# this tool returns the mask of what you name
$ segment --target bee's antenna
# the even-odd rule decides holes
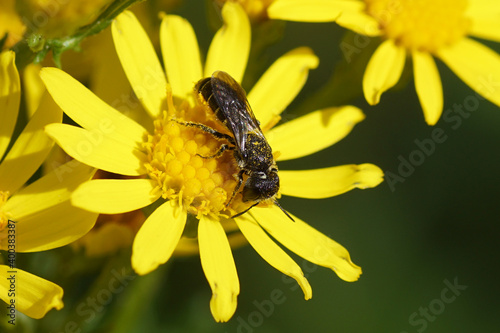
[[[288,218],[290,218],[294,223],[295,221],[279,204],[275,198],[274,200],[274,204],[280,208],[285,214]],[[242,215],[258,204],[260,202],[258,202],[251,206],[247,209],[231,217],[231,218],[235,218],[240,216]]]
[[[285,212],[287,211],[281,207],[276,199],[274,199],[274,204],[280,208],[288,218],[289,218],[294,222],[296,221],[287,213],[289,212]]]
[[[242,215],[258,204],[260,202],[255,203],[255,204],[251,206],[247,209],[231,217],[231,218],[235,218],[240,216]]]

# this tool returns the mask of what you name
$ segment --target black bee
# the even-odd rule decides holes
[[[260,123],[255,117],[247,100],[245,91],[230,75],[222,71],[215,71],[212,76],[199,81],[195,88],[199,98],[202,102],[207,104],[214,113],[216,117],[229,131],[233,136],[222,133],[202,124],[188,122],[184,125],[197,127],[217,137],[228,141],[231,145],[223,144],[215,154],[204,158],[212,158],[220,156],[226,150],[233,150],[235,158],[240,169],[238,176],[238,182],[229,201],[226,206],[230,204],[236,194],[242,186],[242,202],[256,202],[250,208],[232,217],[240,216],[262,201],[272,198],[275,204],[293,221],[292,217],[280,206],[274,197],[279,189],[278,169],[272,153],[272,149],[266,140],[260,128]],[[243,177],[245,173],[248,177],[243,186]]]

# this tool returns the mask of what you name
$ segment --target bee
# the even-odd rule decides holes
[[[270,199],[293,221],[294,220],[278,203],[275,197],[279,189],[279,182],[278,169],[272,153],[272,150],[260,128],[260,123],[255,117],[246,97],[244,89],[228,74],[222,71],[215,71],[212,76],[201,80],[196,84],[195,91],[201,102],[207,104],[214,113],[216,118],[232,135],[228,135],[202,124],[191,122],[183,123],[186,125],[200,128],[218,138],[227,140],[229,144],[222,144],[216,153],[202,158],[212,158],[220,156],[225,150],[232,150],[238,166],[240,170],[237,176],[238,182],[226,206],[230,204],[242,186],[242,202],[255,202],[248,209],[233,216],[234,217],[242,215],[262,201]],[[244,175],[248,176],[243,185]]]

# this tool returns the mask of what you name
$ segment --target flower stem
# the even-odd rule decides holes
[[[89,36],[96,34],[108,27],[111,23],[113,19],[131,5],[145,0],[115,0],[99,15],[95,21],[78,29],[73,35],[61,38],[51,39],[46,39],[37,32],[33,32],[25,39],[16,44],[13,49],[16,53],[16,64],[18,69],[22,69],[28,64],[32,62],[38,63],[42,61],[50,50],[52,51],[55,64],[61,68],[61,56],[63,52],[72,49],[77,49],[82,41]]]

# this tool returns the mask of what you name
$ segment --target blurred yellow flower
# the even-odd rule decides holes
[[[44,126],[51,123],[60,123],[62,119],[62,111],[46,93],[37,110],[8,152],[7,151],[18,116],[20,100],[20,78],[14,62],[15,56],[13,52],[7,51],[0,54],[0,124],[0,186],[0,250],[8,251],[10,265],[0,265],[0,298],[10,304],[14,298],[16,309],[33,318],[41,318],[52,308],[60,309],[63,305],[61,300],[63,292],[59,286],[29,273],[17,269],[14,264],[16,252],[32,252],[48,250],[65,245],[82,236],[92,228],[97,215],[71,206],[70,201],[71,191],[92,176],[93,169],[75,161],[55,168],[50,173],[27,186],[23,188],[26,182],[40,166],[53,146],[53,141],[44,133]],[[10,294],[12,280],[6,279],[13,274],[16,286],[14,295]]]
[[[75,32],[78,28],[90,23],[99,15],[112,0],[65,1],[57,0],[18,0],[16,3],[16,8],[29,31],[43,34],[47,38],[56,38],[69,36]]]
[[[213,0],[217,3],[222,6],[225,2],[230,1],[239,3],[245,11],[249,17],[252,22],[256,22],[261,21],[267,19],[267,9],[274,0]]]
[[[137,96],[153,120],[154,130],[151,134],[145,128],[108,105],[63,71],[53,68],[44,68],[41,75],[47,89],[66,114],[83,128],[61,124],[48,125],[45,130],[69,155],[84,163],[115,174],[137,177],[134,179],[98,179],[83,183],[71,197],[75,206],[99,213],[116,214],[132,211],[154,203],[161,197],[168,200],[155,209],[140,229],[133,243],[132,266],[139,275],[147,274],[169,259],[182,238],[197,239],[202,266],[213,293],[209,307],[216,321],[228,321],[236,310],[239,282],[226,231],[240,231],[258,253],[275,268],[296,279],[308,300],[312,295],[311,288],[300,268],[268,235],[266,231],[290,250],[316,264],[330,268],[345,281],[356,281],[362,270],[352,263],[346,249],[297,218],[292,222],[273,203],[265,203],[234,219],[229,217],[246,208],[239,194],[227,209],[226,204],[234,189],[238,170],[232,153],[228,152],[217,158],[203,159],[197,154],[206,155],[217,150],[221,142],[202,130],[182,125],[171,119],[201,122],[218,129],[212,112],[206,104],[199,102],[193,89],[196,82],[218,70],[226,71],[240,83],[246,67],[251,41],[249,19],[237,3],[227,2],[222,11],[224,25],[216,34],[210,46],[204,68],[201,63],[197,40],[191,25],[181,17],[170,15],[164,17],[159,31],[166,76],[146,33],[132,14],[126,11],[116,19],[112,27],[115,46],[125,72]],[[318,58],[308,48],[300,48],[283,55],[267,70],[248,95],[248,99],[279,161],[302,157],[323,149],[342,139],[364,116],[360,110],[351,106],[319,110],[274,128],[280,114],[299,92],[307,79],[308,71],[318,65]],[[280,171],[281,193],[304,198],[324,198],[343,193],[352,189],[374,187],[382,181],[382,171],[371,163],[302,171]],[[181,252],[190,252],[196,244],[187,241]]]
[[[21,40],[26,28],[21,19],[18,15],[15,9],[15,0],[2,0],[0,3],[0,39],[4,37],[7,33],[7,38],[4,45],[3,44],[3,49],[8,49]]]
[[[500,106],[500,90],[497,83],[500,79],[500,56],[494,51],[468,36],[500,42],[500,3],[494,0],[398,0],[276,0],[269,8],[268,13],[271,18],[297,21],[314,22],[335,21],[340,25],[361,34],[369,36],[380,36],[383,40],[369,62],[363,78],[363,89],[366,100],[371,104],[377,104],[382,93],[395,85],[399,80],[407,57],[412,57],[415,86],[427,123],[432,126],[440,119],[443,107],[443,94],[440,76],[433,56],[441,60],[463,81],[476,92],[496,105]]]

